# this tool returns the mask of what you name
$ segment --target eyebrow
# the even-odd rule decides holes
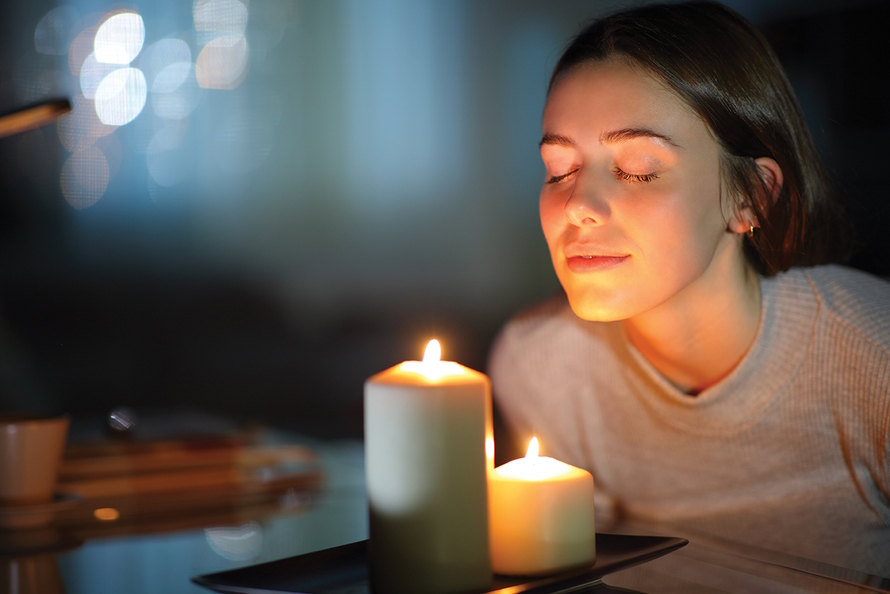
[[[544,135],[539,143],[539,147],[546,145],[552,145],[563,146],[569,148],[574,148],[576,145],[574,141],[569,137],[558,134],[546,133]]]
[[[669,136],[659,133],[647,128],[626,128],[618,130],[606,132],[601,135],[599,141],[604,144],[610,144],[629,140],[637,138],[653,138],[660,139],[674,147],[681,148]]]
[[[626,128],[622,129],[606,132],[601,135],[599,139],[601,144],[611,144],[626,141],[637,138],[653,138],[660,139],[674,147],[682,148],[668,136],[646,128]],[[538,146],[551,145],[563,146],[570,148],[576,148],[576,143],[570,138],[561,134],[545,133]]]

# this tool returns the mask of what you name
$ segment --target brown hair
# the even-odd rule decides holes
[[[572,40],[554,68],[548,94],[560,76],[579,64],[619,57],[628,59],[662,80],[700,116],[722,148],[721,175],[740,203],[750,204],[761,228],[744,240],[745,255],[757,271],[769,277],[794,266],[846,261],[850,253],[851,227],[819,157],[793,91],[774,52],[764,37],[746,20],[731,9],[712,2],[694,2],[682,4],[645,6],[615,14],[591,24]],[[772,201],[765,181],[761,179],[755,159],[768,156],[777,162],[785,179],[776,201]]]

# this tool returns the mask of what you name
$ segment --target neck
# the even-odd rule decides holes
[[[759,327],[761,308],[759,278],[746,260],[738,243],[730,240],[719,252],[704,274],[669,300],[655,308],[624,321],[630,340],[646,359],[668,380],[687,393],[696,394],[724,378],[737,366],[753,343]]]

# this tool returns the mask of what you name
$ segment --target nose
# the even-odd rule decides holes
[[[578,226],[603,224],[610,215],[610,206],[603,193],[589,176],[579,175],[566,202],[564,207],[566,219],[570,224]]]

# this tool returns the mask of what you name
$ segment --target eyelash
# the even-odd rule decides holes
[[[648,174],[630,174],[616,168],[612,171],[618,179],[625,182],[634,183],[648,183],[658,179],[658,175],[654,173]],[[577,168],[567,173],[560,175],[551,177],[547,180],[546,184],[555,184],[560,182],[577,172]]]
[[[633,183],[648,183],[653,181],[659,177],[656,173],[646,174],[630,174],[616,168],[613,171],[617,178],[622,181]]]
[[[567,178],[579,170],[576,169],[561,175],[551,177],[547,180],[546,184],[555,184],[560,182]]]

